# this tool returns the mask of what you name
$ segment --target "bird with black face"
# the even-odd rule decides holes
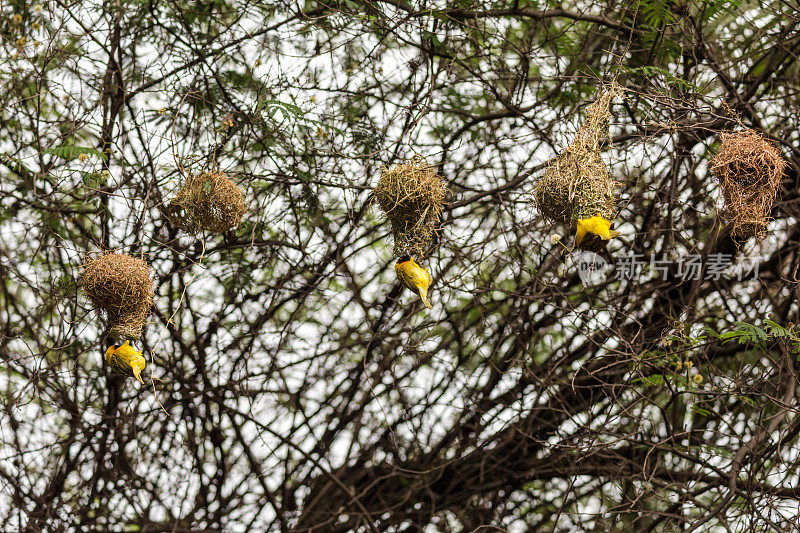
[[[395,270],[399,280],[403,285],[419,295],[424,304],[429,309],[433,309],[427,297],[427,292],[429,287],[432,282],[432,277],[428,270],[418,265],[410,255],[403,255],[395,262]]]
[[[125,376],[134,377],[142,384],[141,373],[146,366],[146,362],[142,352],[131,345],[129,341],[125,341],[123,345],[112,345],[107,349],[105,354],[107,363],[115,373]]]

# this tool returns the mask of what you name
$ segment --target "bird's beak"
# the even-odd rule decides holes
[[[132,370],[136,379],[141,383],[144,384],[142,379],[140,375],[141,374],[141,370],[137,368],[133,368]]]

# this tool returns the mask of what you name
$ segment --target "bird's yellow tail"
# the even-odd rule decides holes
[[[420,297],[424,304],[428,309],[432,309],[432,306],[429,301],[427,297],[427,293],[424,289],[420,289],[419,294]]]

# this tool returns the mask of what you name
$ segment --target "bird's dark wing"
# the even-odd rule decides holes
[[[606,247],[609,241],[605,240],[598,236],[588,231],[578,245],[578,248],[585,250],[590,251],[597,253],[603,251]]]

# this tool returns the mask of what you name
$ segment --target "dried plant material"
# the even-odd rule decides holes
[[[585,120],[572,143],[552,160],[545,170],[544,174],[534,185],[533,202],[544,217],[554,223],[576,226],[578,220],[591,217],[599,213],[606,219],[612,219],[616,213],[614,193],[619,184],[612,179],[601,157],[601,145],[609,136],[610,102],[621,93],[615,85],[603,92],[603,94],[586,111]]]
[[[373,192],[376,200],[391,222],[394,239],[394,251],[397,256],[408,254],[420,259],[424,256],[435,232],[443,211],[443,204],[447,193],[447,189],[434,166],[429,164],[421,157],[415,156],[410,162],[396,165],[390,169],[384,168],[378,183]]]
[[[136,339],[141,337],[142,329],[153,302],[153,285],[150,266],[143,260],[128,255],[108,252],[94,258],[89,258],[83,263],[80,283],[84,292],[96,308],[106,313],[111,327],[110,335],[121,338]]]
[[[737,238],[744,239],[763,234],[770,219],[769,215],[776,197],[785,171],[786,163],[778,149],[758,132],[751,130],[745,130],[740,132],[725,134],[720,151],[711,161],[711,169],[720,182],[732,233]]]
[[[215,233],[222,233],[239,225],[246,210],[245,197],[241,188],[222,172],[209,172],[187,176],[177,194],[170,202],[166,210],[170,219],[182,229],[191,233],[196,233],[202,229]]]

